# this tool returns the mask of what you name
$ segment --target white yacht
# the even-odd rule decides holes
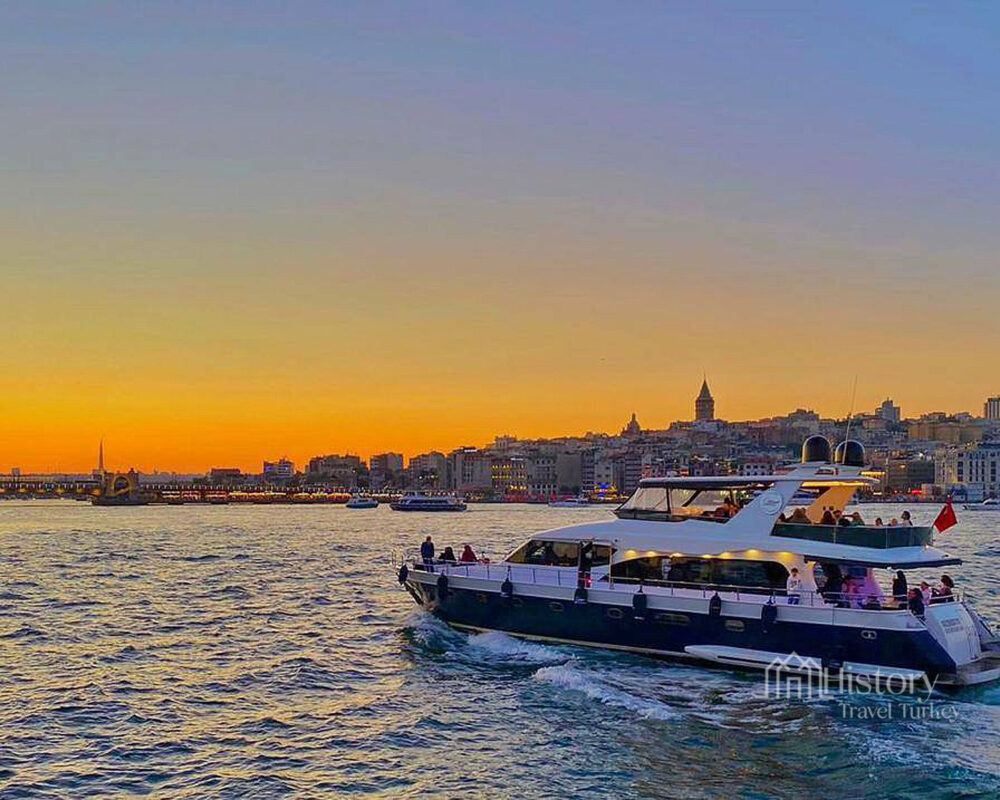
[[[966,504],[962,506],[965,511],[979,512],[994,511],[1000,511],[1000,502],[995,498],[988,498],[977,504]]]
[[[467,505],[456,497],[452,495],[442,496],[430,496],[419,492],[405,495],[397,501],[390,504],[391,509],[397,511],[432,512],[447,512],[466,511]]]
[[[586,496],[582,494],[576,497],[566,498],[550,502],[548,506],[555,508],[572,508],[589,507],[591,504],[589,500]]]
[[[373,509],[378,507],[379,503],[375,498],[358,494],[351,497],[346,504],[346,508],[351,509]]]
[[[539,533],[517,547],[501,562],[453,565],[406,558],[398,569],[398,580],[418,603],[460,631],[499,631],[533,640],[594,646],[731,667],[767,669],[799,659],[844,674],[920,676],[936,684],[968,685],[1000,679],[1000,643],[960,591],[951,590],[925,604],[919,590],[899,597],[881,586],[898,571],[910,572],[910,587],[961,561],[933,546],[932,528],[821,525],[827,507],[841,511],[857,489],[871,484],[862,474],[864,448],[855,441],[842,442],[833,454],[825,437],[811,437],[803,446],[803,461],[782,474],[748,477],[676,477],[643,479],[633,496],[615,511],[617,519],[570,526]],[[802,489],[816,490],[811,504],[785,522],[791,499]]]

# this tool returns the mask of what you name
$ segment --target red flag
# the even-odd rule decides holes
[[[946,504],[939,513],[933,524],[938,532],[943,532],[947,529],[957,524],[957,518],[951,502],[951,498],[948,498]]]

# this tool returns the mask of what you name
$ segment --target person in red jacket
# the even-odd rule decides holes
[[[465,544],[463,551],[460,557],[460,562],[473,562],[477,561],[477,557],[469,544]]]

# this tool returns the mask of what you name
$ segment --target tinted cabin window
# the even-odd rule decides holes
[[[612,577],[619,579],[675,584],[724,585],[765,589],[784,589],[788,574],[785,567],[777,562],[728,559],[672,558],[668,556],[655,556],[630,560],[612,565]]]
[[[610,562],[612,553],[612,548],[607,545],[595,545],[590,549],[591,557],[591,567],[607,566]]]
[[[648,581],[660,581],[665,579],[664,565],[666,565],[666,571],[669,572],[671,558],[663,556],[654,556],[634,559],[612,565],[611,571],[612,577]]]
[[[510,556],[509,561],[515,563],[544,566],[550,566],[577,567],[579,559],[579,544],[568,542],[556,542],[540,540],[532,540],[521,547]]]
[[[715,583],[745,587],[785,589],[788,573],[785,567],[779,563],[766,561],[728,560],[715,561]]]
[[[672,561],[667,578],[669,582],[703,584],[713,582],[712,569],[712,559],[677,559]]]

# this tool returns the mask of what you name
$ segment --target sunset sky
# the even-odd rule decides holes
[[[981,411],[984,398],[1000,391],[1000,12],[990,4],[611,2],[47,2],[0,4],[0,298],[0,470],[90,470],[103,434],[111,466],[199,471],[218,465],[260,470],[260,459],[339,452],[421,451],[484,443],[498,433],[534,436],[620,429],[633,409],[647,428],[690,417],[703,372],[708,374],[722,418],[746,419],[807,407],[832,416],[847,413],[855,374],[859,409],[891,395],[909,416],[936,409]]]

